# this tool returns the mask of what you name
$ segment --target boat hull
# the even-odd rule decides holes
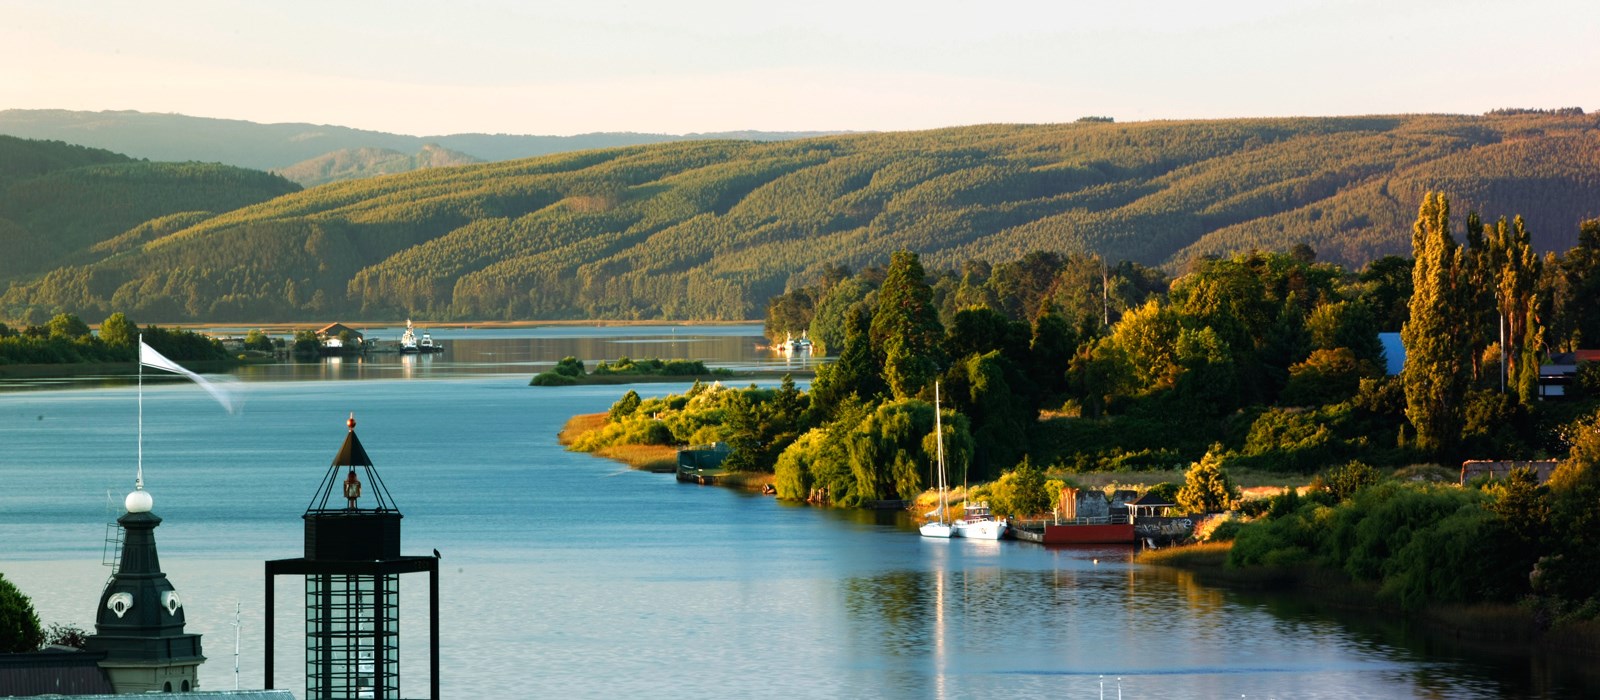
[[[990,520],[972,522],[958,522],[953,524],[954,536],[970,539],[987,540],[999,540],[1004,536],[1007,526],[1004,521]]]
[[[1126,523],[1116,524],[1080,524],[1062,525],[1046,524],[1043,529],[1042,544],[1130,544],[1135,542],[1134,525]]]
[[[920,534],[924,537],[937,538],[950,538],[954,536],[953,528],[948,523],[930,522],[922,525],[919,529]]]

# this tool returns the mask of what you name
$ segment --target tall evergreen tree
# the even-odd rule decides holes
[[[1570,301],[1555,315],[1569,319],[1572,337],[1567,344],[1572,347],[1600,347],[1600,305],[1592,302],[1600,297],[1600,219],[1591,219],[1581,223],[1576,246],[1562,257],[1560,274],[1566,293],[1564,299]]]
[[[1409,319],[1401,330],[1407,357],[1402,377],[1405,390],[1408,418],[1416,431],[1417,448],[1439,456],[1449,455],[1460,439],[1463,401],[1468,387],[1471,366],[1470,349],[1461,316],[1469,294],[1463,288],[1463,257],[1449,230],[1449,200],[1442,193],[1426,193],[1413,229],[1413,292],[1409,307]]]
[[[932,299],[932,291],[925,279],[925,273],[915,253],[903,250],[893,254],[886,278],[880,291],[877,309],[873,316],[870,334],[874,349],[883,359],[883,375],[894,397],[901,399],[914,397],[934,380],[942,365],[941,342],[944,336]]]

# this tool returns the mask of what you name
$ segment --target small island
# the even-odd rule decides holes
[[[613,361],[599,361],[592,371],[586,371],[585,363],[572,355],[560,360],[552,369],[535,375],[530,382],[530,386],[604,385],[653,381],[715,381],[739,376],[727,368],[708,368],[703,361],[679,359],[664,360],[657,358],[637,361],[625,356]]]

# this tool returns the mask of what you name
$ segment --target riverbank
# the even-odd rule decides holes
[[[138,364],[131,360],[124,362],[95,362],[27,364],[0,364],[0,379],[67,379],[91,377],[115,378],[119,380],[136,377],[140,374]],[[180,363],[187,369],[202,374],[227,372],[244,365],[270,363],[276,361],[271,359],[257,360],[224,360],[186,361]],[[188,381],[184,378],[158,370],[151,370],[144,373],[146,381],[164,381],[170,377],[180,381]]]
[[[764,370],[733,372],[725,374],[715,373],[688,375],[644,374],[588,374],[581,378],[568,377],[571,381],[550,386],[574,386],[664,383],[721,382],[725,384],[741,381],[774,380],[781,379],[785,376],[804,377],[814,376],[814,370],[789,370]],[[530,379],[530,386],[542,386],[534,383]]]
[[[1329,611],[1345,616],[1369,617],[1390,623],[1397,622],[1419,625],[1428,635],[1447,639],[1480,652],[1499,653],[1515,652],[1526,655],[1565,654],[1600,659],[1600,621],[1567,622],[1552,626],[1537,606],[1512,604],[1434,605],[1412,612],[1386,601],[1376,586],[1351,581],[1340,572],[1311,567],[1285,568],[1252,567],[1238,568],[1226,566],[1232,543],[1204,543],[1141,552],[1133,558],[1136,563],[1165,568],[1191,576],[1202,585],[1232,589],[1291,601],[1317,611]],[[1594,677],[1600,680],[1600,669],[1594,670]]]
[[[634,469],[656,473],[672,473],[676,471],[678,447],[665,445],[618,445],[603,448],[590,454],[624,463]],[[581,436],[605,425],[608,415],[604,413],[574,415],[567,421],[557,435],[559,444],[569,447]],[[751,491],[763,491],[773,480],[773,474],[728,472],[718,476],[715,485]]]

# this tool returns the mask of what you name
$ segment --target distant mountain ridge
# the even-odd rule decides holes
[[[350,149],[384,149],[400,153],[419,153],[429,144],[485,161],[510,160],[561,152],[678,141],[728,138],[771,142],[840,132],[778,132],[746,131],[681,135],[616,132],[559,136],[472,133],[419,137],[337,126],[296,123],[263,124],[250,121],[128,111],[93,111],[0,109],[0,134],[32,139],[54,140],[94,147],[149,160],[215,162],[261,170],[285,170],[311,159]]]
[[[0,317],[72,311],[92,319],[120,309],[141,322],[378,319],[745,319],[759,317],[771,296],[818,280],[836,265],[854,269],[883,264],[894,249],[916,250],[927,269],[947,274],[969,261],[1010,262],[1031,251],[1081,252],[1180,270],[1193,257],[1309,244],[1322,259],[1355,268],[1383,254],[1408,254],[1419,202],[1428,190],[1449,193],[1459,219],[1472,209],[1489,218],[1524,215],[1538,251],[1569,249],[1581,220],[1600,216],[1600,120],[1585,114],[1490,114],[974,126],[767,142],[736,140],[677,142],[583,151],[338,182],[227,209],[190,206],[148,214],[153,220],[98,237],[52,238],[51,217],[37,217],[9,240],[14,247],[71,242],[58,265],[13,266],[0,280],[13,283],[0,299]],[[86,190],[71,199],[82,208],[117,208],[121,194]],[[45,157],[73,163],[86,152],[56,143],[63,153]],[[24,189],[33,197],[56,189]]]

